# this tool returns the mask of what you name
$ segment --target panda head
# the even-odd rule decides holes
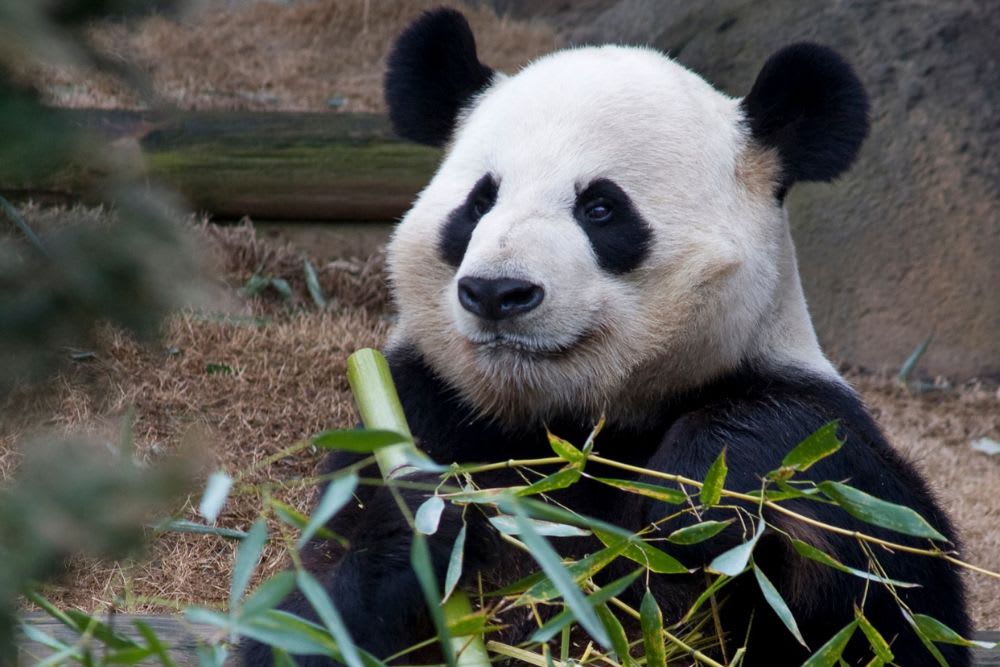
[[[441,167],[397,228],[389,248],[389,268],[400,318],[390,346],[415,346],[437,375],[484,415],[499,420],[549,419],[560,414],[638,422],[653,401],[708,381],[743,364],[792,366],[819,373],[834,373],[819,351],[805,307],[783,207],[784,194],[797,181],[833,179],[852,163],[867,132],[867,100],[858,78],[836,53],[819,45],[799,44],[781,50],[766,62],[746,98],[732,99],[663,54],[647,48],[611,46],[566,49],[541,58],[511,77],[479,63],[471,29],[458,11],[443,9],[425,13],[399,37],[388,59],[386,98],[394,128],[402,137],[447,148]]]

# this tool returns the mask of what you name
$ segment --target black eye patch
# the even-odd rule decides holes
[[[471,190],[464,203],[452,211],[441,231],[438,243],[440,255],[445,262],[457,268],[461,263],[474,230],[480,219],[490,211],[496,202],[499,185],[491,175],[487,174],[482,177]]]
[[[630,198],[617,184],[607,179],[599,179],[590,183],[587,188],[578,194],[573,209],[574,216],[588,237],[602,269],[614,274],[628,273],[638,267],[648,254],[652,239],[651,229],[639,214]]]

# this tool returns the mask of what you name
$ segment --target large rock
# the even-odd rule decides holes
[[[960,379],[973,377],[1000,378],[1000,40],[1000,1],[905,2],[772,0],[766,3],[737,0],[693,3],[688,0],[591,0],[581,5],[557,0],[493,0],[499,8],[521,16],[533,15],[553,21],[572,43],[622,42],[651,44],[667,52],[732,95],[744,95],[767,56],[781,46],[802,39],[833,45],[854,64],[872,97],[872,131],[857,165],[835,184],[808,184],[795,187],[787,200],[807,295],[824,347],[835,360],[871,368],[898,367],[921,340],[933,334],[933,341],[920,366],[926,373]]]

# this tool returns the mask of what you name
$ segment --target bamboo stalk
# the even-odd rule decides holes
[[[387,362],[381,352],[368,348],[354,352],[347,360],[348,379],[364,425],[368,428],[393,431],[410,437],[409,443],[386,447],[376,451],[375,458],[384,478],[389,481],[412,470],[407,452],[418,453],[406,420]],[[482,637],[453,637],[451,641],[460,667],[487,667],[491,665]],[[446,625],[450,625],[473,611],[467,595],[462,590],[455,590],[442,608]]]

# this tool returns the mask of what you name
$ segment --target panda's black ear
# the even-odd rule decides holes
[[[388,57],[385,81],[385,97],[394,129],[401,137],[437,147],[445,144],[451,136],[458,114],[474,95],[489,85],[493,77],[493,70],[479,62],[473,33],[464,16],[454,9],[440,8],[423,13],[398,37]]]
[[[839,54],[827,47],[809,43],[798,43],[784,48],[770,57],[764,65],[751,90],[742,102],[754,140],[777,151],[781,164],[780,198],[796,181],[829,181],[841,174],[853,163],[868,132],[869,101],[864,87],[851,67]]]

